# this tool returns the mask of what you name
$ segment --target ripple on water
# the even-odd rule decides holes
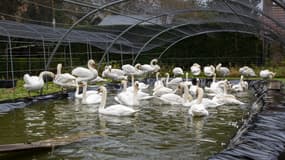
[[[209,109],[210,116],[202,118],[191,118],[188,114],[188,107],[157,104],[152,101],[144,101],[139,107],[140,111],[135,117],[111,117],[98,114],[98,105],[82,105],[72,99],[64,100],[50,100],[43,103],[38,103],[28,107],[16,110],[0,116],[0,143],[7,143],[22,142],[27,140],[34,141],[51,138],[62,135],[70,135],[78,133],[87,133],[92,136],[79,142],[68,145],[57,149],[51,154],[42,154],[33,156],[35,160],[58,159],[72,159],[76,160],[103,159],[185,159],[207,159],[207,157],[224,149],[230,138],[234,135],[247,112],[247,107],[233,106],[224,106],[214,109]],[[110,94],[108,98],[108,105],[116,103],[113,101],[114,94]],[[251,102],[250,97],[242,98],[243,102]],[[15,134],[18,138],[14,139]]]

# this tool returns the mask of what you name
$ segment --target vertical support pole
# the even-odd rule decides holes
[[[69,49],[70,63],[70,67],[71,69],[73,65],[72,62],[73,64],[72,59],[72,55],[71,44],[69,40]]]
[[[88,40],[86,43],[86,50],[87,54],[86,52],[87,56],[87,62],[90,58],[89,57],[89,49]]]
[[[29,68],[29,73],[31,73],[31,49],[29,45],[29,52],[28,50],[29,54],[29,58],[28,60],[29,62],[28,61]]]
[[[15,87],[14,76],[14,68],[13,63],[12,48],[11,39],[9,36],[9,49],[10,59],[11,73],[12,79],[13,89]]]

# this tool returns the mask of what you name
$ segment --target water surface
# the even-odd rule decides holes
[[[50,100],[32,105],[28,107],[14,110],[5,114],[0,114],[0,144],[31,142],[48,139],[59,136],[68,135],[87,134],[89,136],[81,141],[50,151],[46,151],[40,152],[34,151],[27,153],[1,155],[0,159],[27,160],[49,160],[66,159],[70,160],[117,159],[130,159],[134,160],[151,159],[206,159],[210,156],[224,149],[229,141],[234,135],[248,114],[248,109],[252,100],[251,94],[242,93],[241,101],[249,103],[244,106],[224,106],[214,109],[209,109],[210,116],[202,118],[191,118],[188,114],[188,108],[180,106],[160,105],[153,102],[155,101],[144,101],[137,107],[141,111],[134,117],[112,117],[99,115],[97,111],[98,106],[94,105],[82,105],[71,98],[60,100]],[[114,104],[113,96],[115,92],[108,95],[108,104]]]

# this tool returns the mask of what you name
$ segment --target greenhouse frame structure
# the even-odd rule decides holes
[[[41,48],[41,67],[37,68],[37,71],[41,70],[54,69],[57,62],[54,56],[63,55],[65,63],[71,69],[75,63],[74,54],[72,48],[74,44],[79,44],[86,45],[86,59],[93,58],[99,51],[102,55],[97,60],[101,66],[105,63],[110,63],[110,55],[121,55],[121,65],[125,62],[136,64],[141,56],[146,55],[150,58],[156,58],[160,59],[174,46],[186,39],[196,36],[205,34],[230,32],[247,34],[255,36],[265,42],[264,48],[268,47],[267,45],[273,42],[279,43],[283,47],[285,42],[284,35],[285,25],[271,15],[265,12],[265,9],[260,9],[260,4],[253,4],[246,0],[210,0],[195,4],[193,0],[184,2],[184,6],[169,6],[163,7],[159,5],[145,6],[141,5],[139,0],[130,1],[128,0],[114,0],[99,6],[91,3],[84,2],[73,0],[64,0],[64,3],[75,5],[88,8],[88,12],[74,23],[65,29],[60,27],[54,28],[49,26],[4,20],[0,20],[0,33],[2,46],[4,46],[5,58],[6,63],[4,69],[0,71],[2,75],[6,74],[5,78],[15,79],[14,73],[31,73],[31,47]],[[75,28],[87,19],[102,12],[109,14],[98,24],[86,30]],[[15,51],[21,48],[28,48],[28,56],[23,56],[29,63],[28,68],[15,68],[14,59],[17,54]],[[284,1],[273,0],[277,5],[284,10]],[[116,20],[118,16],[127,19],[126,23]],[[125,55],[132,55],[130,61],[126,61],[123,57]],[[161,49],[154,54],[150,53],[157,48]],[[267,48],[262,51],[267,52]],[[133,5],[137,3],[140,5]]]

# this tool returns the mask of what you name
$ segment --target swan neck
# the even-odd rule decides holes
[[[159,80],[158,75],[159,77],[159,72],[157,72],[156,75],[156,81],[158,81]]]
[[[57,69],[57,75],[61,74],[62,67],[61,64],[58,64]]]
[[[83,92],[82,102],[83,104],[86,103],[87,95],[86,96],[87,88],[87,83],[86,85],[84,81]]]
[[[126,91],[127,89],[127,81],[124,81],[123,84],[123,91]]]
[[[189,93],[189,89],[187,85],[184,85],[184,90],[183,97],[185,101],[192,101],[193,99],[193,98]]]
[[[151,60],[150,64],[153,68],[155,60],[155,59],[154,59],[152,60]]]
[[[131,77],[132,85],[134,88],[134,75],[132,73]]]
[[[54,74],[52,72],[48,71],[42,71],[39,76],[40,79],[43,80],[43,76],[46,75],[51,76],[49,77],[54,77]]]
[[[200,104],[202,103],[203,94],[204,94],[202,89],[199,87],[197,90],[197,103]]]
[[[186,77],[185,81],[188,82],[188,72],[186,72]]]
[[[106,104],[107,94],[107,90],[104,90],[102,93],[102,97],[101,102],[99,108],[99,110],[105,109],[104,108]]]
[[[166,81],[166,87],[168,87],[169,79],[169,74],[167,74]]]
[[[213,82],[216,82],[216,74],[214,72],[213,78]]]

